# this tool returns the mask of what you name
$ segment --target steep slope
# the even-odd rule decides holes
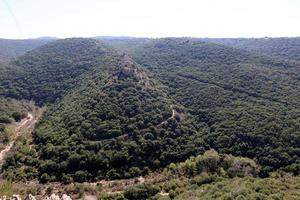
[[[22,40],[4,39],[0,39],[0,63],[3,62],[8,62],[13,59],[17,59],[16,58],[33,49],[41,46],[55,40],[55,38],[38,38],[36,39],[26,39]]]
[[[243,49],[249,50],[254,52],[268,55],[273,56],[279,58],[291,60],[300,61],[300,37],[297,37],[293,38],[231,38],[221,39],[223,38],[217,39],[219,38],[213,39],[214,38],[200,39],[200,40],[204,41],[217,43],[238,48]]]
[[[14,154],[8,158],[6,163],[3,167],[5,176],[9,179],[30,179],[39,177],[42,182],[59,180],[67,182],[76,181],[89,181],[106,178],[120,178],[136,176],[145,174],[152,170],[165,166],[171,162],[175,162],[183,160],[190,156],[204,151],[205,147],[201,138],[205,131],[205,127],[200,123],[196,124],[192,117],[185,113],[185,109],[169,97],[159,83],[128,56],[119,54],[112,51],[108,54],[103,54],[96,57],[96,62],[91,69],[82,76],[76,87],[72,88],[59,102],[49,106],[49,109],[41,121],[37,126],[34,134],[35,148],[18,154]],[[65,55],[74,49],[64,51]]]
[[[13,62],[6,72],[1,75],[0,88],[0,95],[2,96],[20,99],[34,100],[36,103],[41,104],[52,102],[61,97],[68,91],[76,86],[81,77],[93,67],[97,61],[97,57],[106,54],[110,54],[111,50],[107,48],[101,43],[92,39],[72,38],[70,39],[58,40],[31,51]]]
[[[262,172],[280,168],[299,173],[296,166],[300,158],[298,138],[299,138],[300,110],[299,98],[300,92],[299,65],[250,53],[246,51],[215,44],[206,43],[188,39],[174,39],[161,39],[150,41],[136,48],[132,48],[128,51],[138,63],[146,67],[164,84],[168,87],[169,94],[184,106],[190,109],[190,113],[194,115],[200,122],[204,122],[210,127],[209,134],[205,136],[205,142],[219,151],[258,159],[259,163],[265,167]]]

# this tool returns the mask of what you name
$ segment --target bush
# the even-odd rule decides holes
[[[23,116],[22,114],[18,112],[14,112],[13,114],[12,112],[12,117],[13,117],[16,122],[17,120],[17,122],[21,120]]]
[[[227,173],[229,177],[234,177],[239,176],[237,177],[251,176],[255,176],[259,173],[260,167],[252,160],[248,158],[240,157],[235,157],[231,155],[225,155],[223,161],[222,165],[223,165],[225,170],[227,170]]]
[[[1,116],[0,119],[0,123],[2,123],[7,124],[12,122],[12,121],[9,117],[5,116]]]
[[[74,177],[75,181],[82,182],[86,181],[88,178],[88,173],[84,171],[78,171],[76,172]]]
[[[206,173],[202,173],[204,174],[201,174],[201,176],[198,176],[191,180],[191,184],[198,184],[196,185],[200,186],[204,184],[209,184],[215,181],[217,177],[216,175],[210,175]]]
[[[141,170],[137,167],[131,167],[129,170],[130,176],[132,177],[136,177],[141,175]]]
[[[98,199],[101,200],[125,200],[124,196],[121,194],[113,194],[101,193],[98,195]]]
[[[144,200],[152,196],[153,196],[159,192],[160,192],[160,188],[159,187],[155,185],[145,184],[138,184],[140,185],[131,186],[125,189],[124,193],[124,197],[130,200]]]
[[[64,174],[62,178],[63,183],[68,184],[73,182],[73,178],[69,175]]]
[[[196,157],[196,166],[198,171],[201,172],[211,172],[213,173],[218,171],[219,167],[220,157],[218,153],[214,150],[211,150],[207,151],[201,156]]]
[[[51,177],[46,173],[42,174],[42,176],[40,178],[40,182],[43,183],[48,183],[51,179]]]

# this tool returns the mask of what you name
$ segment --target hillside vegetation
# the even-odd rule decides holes
[[[245,48],[201,41],[197,39],[181,38],[150,39],[144,38],[117,38],[103,37],[103,42],[94,39],[74,38],[59,40],[52,42],[30,51],[10,63],[2,64],[0,78],[0,113],[8,119],[13,118],[16,111],[22,113],[22,100],[33,100],[40,106],[47,105],[47,110],[32,132],[32,139],[21,139],[17,142],[2,168],[3,176],[8,180],[17,181],[39,180],[42,184],[57,181],[66,184],[76,182],[92,182],[102,180],[127,179],[143,176],[144,183],[124,188],[121,194],[99,194],[102,199],[236,199],[294,199],[297,193],[300,169],[300,66],[295,53],[292,58],[258,51],[252,52]],[[287,179],[287,183],[279,182]],[[8,109],[2,111],[2,106]]]
[[[260,166],[253,160],[241,157],[236,157],[226,154],[220,154],[212,149],[202,154],[177,164],[171,164],[160,173],[152,174],[150,178],[144,183],[127,186],[122,192],[109,193],[101,192],[98,199],[109,200],[139,200],[143,199],[160,200],[169,200],[174,199],[178,200],[195,199],[247,199],[252,200],[261,199],[265,200],[270,199],[297,199],[299,194],[299,177],[293,177],[287,174],[281,173],[274,173],[268,178],[263,179],[255,177],[260,170]]]
[[[0,63],[6,63],[13,59],[17,59],[16,58],[33,49],[48,43],[56,39],[52,38],[38,38],[36,39],[14,40],[12,39],[0,39]]]
[[[4,98],[0,98],[0,149],[1,149],[11,140],[12,134],[11,127],[8,127],[9,124],[15,122],[19,122],[19,121],[27,116],[27,113],[30,109],[28,102],[23,102],[8,98],[8,99]]]
[[[205,127],[200,123],[196,123],[192,117],[185,113],[184,109],[167,95],[159,82],[158,82],[127,55],[122,55],[105,48],[96,40],[70,39],[52,43],[32,52],[15,62],[21,67],[27,65],[25,72],[30,80],[34,81],[28,87],[29,91],[37,91],[36,95],[30,92],[23,95],[24,89],[20,90],[20,98],[33,98],[40,103],[50,102],[42,94],[52,99],[56,96],[66,94],[54,104],[50,105],[47,112],[35,130],[34,135],[35,148],[26,150],[21,153],[14,154],[8,158],[4,170],[8,179],[30,179],[39,177],[42,182],[59,180],[64,182],[79,181],[89,181],[106,178],[120,178],[136,176],[146,174],[150,171],[167,165],[172,162],[182,161],[188,157],[204,151],[202,136],[205,132]],[[64,76],[54,82],[36,80],[51,79],[50,68],[55,67],[55,76],[59,67],[67,70],[61,62],[56,65],[52,64],[57,55],[61,55],[70,60],[76,59],[76,65],[69,65],[74,68],[61,72]],[[45,84],[50,88],[59,83],[61,90],[52,90],[56,93],[45,93]],[[39,69],[44,71],[37,75],[33,74],[34,67],[42,61],[45,65],[39,65]],[[80,74],[80,79],[75,77],[69,79],[70,71],[74,74]],[[89,56],[84,64],[80,65],[85,56]],[[50,57],[52,48],[55,53]],[[78,51],[73,46],[78,44]],[[76,82],[70,85],[68,81]],[[59,54],[61,48],[64,53]],[[80,52],[80,58],[76,52]],[[91,51],[96,53],[92,56]],[[28,62],[35,61],[35,57],[38,62]],[[86,72],[82,73],[83,68]]]
[[[204,136],[205,143],[219,151],[258,159],[259,163],[264,167],[262,173],[276,169],[283,168],[298,174],[299,149],[298,140],[300,119],[299,100],[300,89],[299,76],[299,65],[250,53],[246,51],[220,45],[207,43],[186,39],[154,39],[137,47],[126,50],[139,63],[149,69],[168,89],[169,94],[182,105],[189,109],[191,114],[201,123],[205,123],[209,128],[209,134]]]
[[[10,64],[12,65],[3,76],[0,86],[0,95],[13,98],[33,100],[40,105],[53,102],[64,95],[64,94],[77,85],[83,75],[93,67],[97,61],[98,57],[111,52],[101,43],[91,39],[74,38],[76,39],[69,39],[56,41],[31,51],[22,56],[12,63]]]

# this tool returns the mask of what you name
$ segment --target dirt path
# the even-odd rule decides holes
[[[14,129],[15,135],[11,142],[0,152],[0,165],[1,167],[4,162],[5,158],[8,152],[10,151],[14,144],[16,139],[21,135],[27,131],[30,130],[37,121],[37,118],[33,116],[33,114],[32,113],[28,113],[26,118],[22,119],[21,121],[16,123],[16,125]]]

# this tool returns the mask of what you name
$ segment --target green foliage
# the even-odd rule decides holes
[[[239,157],[235,157],[231,155],[223,154],[219,154],[214,150],[205,151],[204,154],[188,159],[184,162],[176,164],[170,164],[167,168],[166,173],[172,176],[179,176],[193,177],[200,174],[204,175],[208,173],[211,174],[217,174],[223,176],[235,177],[237,176],[241,177],[248,176],[254,176],[258,175],[260,171],[260,167],[252,160],[248,158]]]
[[[152,196],[153,196],[159,192],[160,192],[160,188],[158,186],[146,184],[141,184],[139,185],[129,186],[129,187],[125,189],[124,193],[124,197],[129,200],[145,200]]]
[[[98,200],[125,200],[124,196],[121,194],[114,194],[100,193],[98,196]]]
[[[264,179],[256,178],[242,178],[226,179],[209,184],[204,184],[199,187],[192,189],[186,189],[183,193],[176,196],[175,200],[196,199],[215,199],[219,200],[224,199],[242,199],[253,200],[260,199],[265,200],[269,199],[276,200],[291,200],[296,199],[300,196],[299,190],[300,186],[299,184],[300,182],[299,177],[289,178],[268,178]]]
[[[10,123],[14,121],[18,121],[25,117],[25,116],[29,109],[27,105],[23,102],[8,98],[1,98],[0,96],[0,124],[4,123],[5,124]]]
[[[4,98],[0,97],[0,143],[2,144],[6,144],[10,141],[11,137],[14,133],[12,131],[13,127],[8,126],[8,124],[13,122],[15,121],[19,121],[23,118],[26,117],[27,113],[30,109],[30,107],[25,102],[12,99],[8,98]]]
[[[170,38],[154,40],[147,39],[128,42],[118,41],[115,46],[129,53],[135,61],[125,55],[121,55],[100,42],[90,39],[71,39],[59,40],[30,52],[3,68],[0,78],[0,96],[21,99],[35,100],[39,105],[48,104],[48,110],[34,131],[34,147],[12,155],[2,169],[9,179],[28,179],[38,177],[44,182],[52,181],[79,182],[96,180],[105,178],[116,179],[138,176],[174,163],[181,162],[210,148],[216,149],[220,154],[210,151],[203,155],[192,158],[183,163],[170,165],[169,169],[187,176],[192,176],[204,173],[232,177],[240,177],[252,175],[268,176],[269,172],[280,169],[299,175],[300,148],[299,144],[300,110],[299,65],[293,61],[285,61],[235,48],[202,42],[192,39],[183,39]],[[252,159],[263,167],[260,170]],[[30,176],[26,175],[25,169],[29,171]],[[247,157],[251,159],[241,158],[236,156]],[[5,116],[4,121],[10,118]],[[222,153],[235,155],[229,156]]]
[[[99,42],[91,39],[87,39],[73,38],[52,42],[29,52],[19,58],[11,64],[6,73],[0,75],[1,79],[3,79],[0,83],[0,95],[20,99],[34,100],[37,104],[41,105],[46,103],[53,102],[61,97],[77,85],[83,75],[96,65],[98,56],[102,56],[110,51]]]
[[[1,169],[6,180],[13,180],[22,181],[31,180],[35,178],[37,178],[38,174],[37,167],[39,163],[38,156],[36,150],[31,148],[28,143],[29,142],[24,139],[16,142],[13,150],[14,152],[8,156],[4,164]],[[43,176],[42,178],[42,182],[47,182],[50,180]]]
[[[68,181],[72,180],[80,182],[96,180],[106,178],[115,179],[132,177],[141,175],[165,166],[172,162],[184,161],[189,156],[203,152],[205,147],[201,138],[205,131],[200,123],[196,123],[192,117],[184,114],[184,109],[180,110],[173,99],[169,98],[159,83],[145,70],[126,55],[121,55],[108,50],[98,56],[89,53],[83,54],[95,59],[91,61],[93,65],[84,73],[80,72],[79,66],[72,65],[81,75],[81,79],[76,86],[68,83],[73,88],[57,102],[49,106],[47,111],[35,130],[34,135],[35,149],[39,156],[39,163],[31,167],[36,168],[43,182],[52,181]],[[89,43],[96,44],[96,53],[104,48],[97,41],[80,39],[58,41],[41,48],[37,54],[46,54],[37,59],[43,63],[50,51],[58,49],[53,57],[60,55],[63,60],[68,56],[79,64],[78,59],[85,60],[76,54],[94,46]],[[172,116],[176,109],[181,115],[185,115],[181,121]],[[17,168],[14,163],[9,163],[4,170]],[[43,92],[44,86],[40,85],[41,92],[52,98],[53,94]],[[35,52],[30,52],[35,59]],[[45,102],[49,101],[44,99],[38,99]],[[75,50],[80,47],[84,49]],[[40,98],[41,94],[36,96]]]
[[[194,39],[168,38],[148,41],[138,45],[129,45],[126,51],[140,64],[146,67],[165,85],[168,92],[175,100],[187,108],[196,120],[200,123],[205,123],[209,131],[203,138],[206,144],[217,151],[257,159],[259,164],[263,166],[262,177],[270,171],[287,167],[300,161],[299,146],[300,105],[298,99],[300,98],[299,65],[292,62],[275,59],[239,49],[227,47],[222,45],[200,42]],[[295,174],[300,174],[296,167],[289,167]]]

